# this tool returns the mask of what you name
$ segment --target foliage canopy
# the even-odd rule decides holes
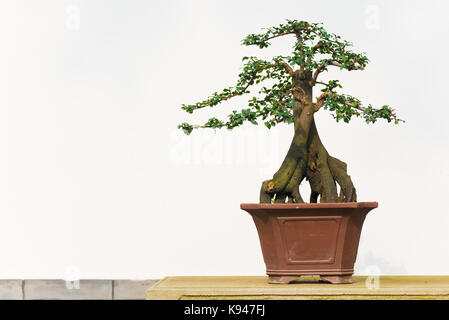
[[[189,135],[195,128],[226,128],[230,130],[241,125],[247,121],[257,126],[260,118],[269,129],[279,123],[293,123],[296,117],[291,110],[299,103],[293,97],[294,69],[310,72],[312,76],[310,82],[311,87],[318,85],[322,86],[321,95],[315,99],[316,112],[321,108],[329,110],[337,122],[341,120],[348,122],[354,117],[362,117],[368,123],[375,123],[379,118],[396,124],[402,120],[396,117],[394,110],[388,104],[376,109],[370,104],[363,106],[360,100],[350,95],[337,92],[342,87],[337,79],[326,82],[318,81],[319,75],[330,67],[348,70],[363,70],[369,61],[364,52],[358,53],[351,50],[352,44],[335,34],[327,32],[320,23],[309,23],[305,21],[287,20],[284,24],[266,29],[264,33],[256,34],[250,34],[241,41],[243,45],[255,45],[262,49],[271,45],[271,41],[276,38],[294,34],[296,38],[291,55],[287,56],[276,56],[268,61],[252,56],[242,58],[244,63],[235,86],[226,88],[219,92],[215,92],[205,100],[189,105],[182,105],[182,109],[191,114],[196,110],[207,107],[214,107],[221,103],[234,97],[250,93],[250,86],[261,84],[267,79],[275,80],[273,85],[268,87],[262,85],[257,95],[252,96],[248,101],[248,107],[239,111],[235,110],[224,120],[212,118],[202,125],[192,125],[188,123],[183,123],[177,126]]]

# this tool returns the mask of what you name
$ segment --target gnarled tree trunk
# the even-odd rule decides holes
[[[310,202],[317,202],[320,196],[320,202],[356,202],[356,192],[350,177],[347,173],[346,164],[328,154],[319,137],[314,119],[315,106],[312,100],[313,96],[311,83],[312,75],[310,71],[298,70],[293,73],[293,95],[297,105],[292,112],[298,117],[294,124],[294,135],[288,152],[279,170],[274,174],[273,178],[262,183],[260,195],[260,203],[270,203],[274,197],[276,203],[300,203],[304,202],[299,191],[299,185],[305,179],[309,181],[311,189]],[[340,187],[340,194],[337,193],[337,182]]]

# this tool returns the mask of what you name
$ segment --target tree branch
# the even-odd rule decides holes
[[[295,34],[295,32],[291,31],[287,31],[289,32],[285,32],[274,35],[266,38],[260,41],[256,41],[248,45],[260,45],[260,44],[268,41],[278,37],[284,36],[290,34]]]
[[[319,111],[324,104],[324,101],[325,103],[327,96],[328,98],[329,91],[323,93],[317,98],[317,102],[315,104],[315,112]]]
[[[337,66],[338,67],[342,66],[342,64],[336,61],[331,61],[329,65]]]
[[[294,76],[293,75],[294,72],[292,68],[288,63],[284,62],[283,61],[282,65],[286,70],[289,74],[290,76]]]
[[[315,71],[312,77],[311,83],[311,86],[313,86],[317,83],[317,79],[319,75],[324,69],[326,66],[330,65],[340,67],[343,65],[337,61],[333,60],[326,64],[327,61],[323,62]]]
[[[310,82],[310,85],[313,86],[315,85],[319,74],[324,70],[325,64],[326,63],[322,63],[315,71],[313,74],[312,78]]]

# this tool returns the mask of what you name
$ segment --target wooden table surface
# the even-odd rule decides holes
[[[161,280],[147,290],[146,296],[147,300],[176,300],[180,299],[199,300],[233,299],[238,300],[253,299],[257,300],[262,299],[359,299],[367,300],[382,299],[449,299],[449,276],[382,276],[378,277],[354,276],[352,284],[330,284],[319,281],[319,277],[300,277],[297,282],[290,284],[267,284],[267,276],[221,276],[199,277],[167,277]]]

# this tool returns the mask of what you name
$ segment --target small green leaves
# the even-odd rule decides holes
[[[277,124],[276,123],[274,120],[268,120],[270,121],[265,121],[264,123],[267,128],[270,129]]]
[[[242,40],[242,45],[256,45],[260,48],[265,48],[270,45],[269,40],[281,36],[295,33],[295,31],[300,29],[298,22],[289,20],[287,24],[281,24],[276,27],[267,28],[265,33],[261,34],[251,34],[246,37]],[[299,22],[303,24],[307,24],[307,22]]]
[[[187,123],[183,123],[177,126],[178,129],[182,129],[186,135],[190,135],[190,134],[193,130],[193,126]]]
[[[255,112],[250,109],[244,109],[240,111],[242,112],[238,112],[234,110],[229,116],[229,120],[226,124],[227,128],[230,130],[243,124],[245,120],[246,121],[250,121],[253,124],[257,125],[257,121],[256,120],[257,116]]]
[[[330,93],[327,97],[324,103],[323,108],[333,112],[333,116],[338,123],[341,119],[342,120],[347,123],[349,122],[354,115],[358,116],[359,114],[358,110],[353,108],[345,103],[349,101],[349,96],[341,95],[334,93]]]
[[[328,91],[332,92],[335,88],[342,88],[342,87],[339,82],[339,80],[331,80],[326,84],[324,84],[325,86],[326,87],[321,90],[323,92],[328,92]]]
[[[347,123],[350,121],[353,116],[364,118],[366,123],[374,123],[379,119],[385,119],[389,122],[393,121],[397,124],[404,121],[397,118],[392,108],[387,105],[385,105],[378,109],[374,108],[370,105],[364,107],[358,99],[349,95],[338,94],[333,91],[329,91],[326,95],[323,108],[331,111],[333,116],[338,123],[341,120]]]
[[[205,127],[212,128],[222,128],[225,124],[220,120],[216,118],[211,118],[205,123]]]
[[[367,124],[368,123],[374,123],[379,119],[386,119],[389,124],[392,120],[396,125],[400,122],[404,122],[406,121],[396,118],[396,116],[393,109],[387,105],[385,105],[378,109],[374,108],[370,105],[363,110],[363,116]]]

